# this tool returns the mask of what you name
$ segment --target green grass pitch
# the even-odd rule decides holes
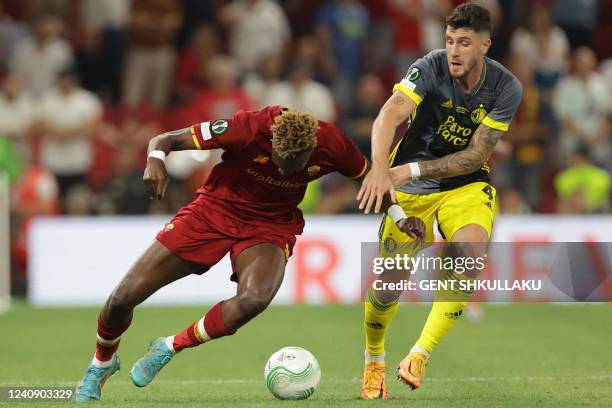
[[[413,391],[394,380],[394,367],[412,345],[424,322],[429,306],[404,304],[390,330],[387,343],[388,378],[390,399],[386,401],[358,401],[363,361],[362,305],[296,306],[273,306],[233,336],[181,353],[160,374],[149,387],[140,390],[131,384],[128,374],[131,366],[146,350],[149,339],[179,331],[206,311],[206,307],[171,308],[145,307],[137,309],[132,327],[123,337],[120,349],[122,368],[105,386],[100,407],[127,407],[306,406],[360,407],[373,406],[432,407],[516,406],[559,407],[591,406],[612,407],[612,304],[586,305],[522,304],[486,305],[484,321],[475,324],[463,318],[439,346],[429,362],[423,388]],[[93,353],[98,309],[92,308],[69,308],[37,309],[17,302],[10,311],[0,316],[0,386],[72,386],[80,379]],[[303,401],[278,401],[266,389],[263,378],[264,363],[275,350],[288,345],[302,346],[315,354],[322,368],[322,383],[310,399]],[[66,406],[66,403],[37,403],[23,406]]]

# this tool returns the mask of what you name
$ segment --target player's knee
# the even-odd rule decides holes
[[[451,238],[451,242],[460,243],[485,243],[489,241],[489,236],[486,229],[480,225],[476,224],[469,224],[462,227],[455,232]]]
[[[238,296],[238,304],[240,309],[245,316],[251,317],[256,315],[260,313],[267,308],[273,297],[272,295],[266,293],[250,291],[246,291]]]
[[[109,299],[108,304],[109,313],[113,314],[122,313],[127,313],[131,311],[136,306],[131,298],[127,292],[119,290],[114,290]]]

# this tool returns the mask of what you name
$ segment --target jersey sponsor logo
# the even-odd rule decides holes
[[[268,163],[270,158],[268,156],[260,155],[259,155],[252,161],[256,162],[260,164],[264,164],[264,165]]]
[[[487,111],[485,110],[483,105],[481,104],[480,106],[471,112],[470,117],[472,121],[476,124],[480,124],[487,114]]]
[[[448,100],[442,103],[441,106],[444,108],[453,108],[453,103],[452,99],[448,99]]]
[[[310,177],[312,177],[316,175],[320,170],[320,166],[314,165],[309,167],[308,166],[307,172]]]
[[[293,189],[305,186],[307,183],[292,182],[288,180],[280,180],[268,175],[263,174],[256,170],[252,168],[247,168],[247,173],[253,176],[259,181],[273,186],[278,187],[289,189]]]
[[[211,123],[211,132],[216,135],[220,135],[225,133],[228,129],[229,125],[228,121],[223,119],[218,119]]]
[[[462,126],[457,123],[456,119],[453,115],[449,115],[445,121],[445,122],[440,125],[437,130],[437,134],[441,135],[445,141],[456,146],[466,146],[473,132],[471,128]]]

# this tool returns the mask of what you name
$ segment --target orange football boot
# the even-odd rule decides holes
[[[397,371],[398,379],[410,386],[412,390],[419,388],[422,383],[422,379],[424,375],[426,362],[428,358],[426,355],[415,352],[410,352],[400,363]]]
[[[387,394],[388,394],[385,376],[386,364],[384,363],[369,362],[365,364],[361,394],[361,398],[365,400],[376,399],[387,399]]]

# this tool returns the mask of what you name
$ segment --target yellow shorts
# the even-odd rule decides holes
[[[440,230],[446,239],[450,241],[457,230],[468,224],[476,224],[482,226],[490,237],[495,214],[496,191],[494,187],[485,182],[475,182],[449,191],[427,194],[411,194],[400,192],[395,193],[397,200],[408,216],[420,217],[426,225],[426,242],[434,242],[433,220],[437,219]],[[390,217],[384,216],[379,232],[379,240],[381,244],[381,252],[393,252],[397,249],[398,243],[409,242],[413,240],[398,229]]]

